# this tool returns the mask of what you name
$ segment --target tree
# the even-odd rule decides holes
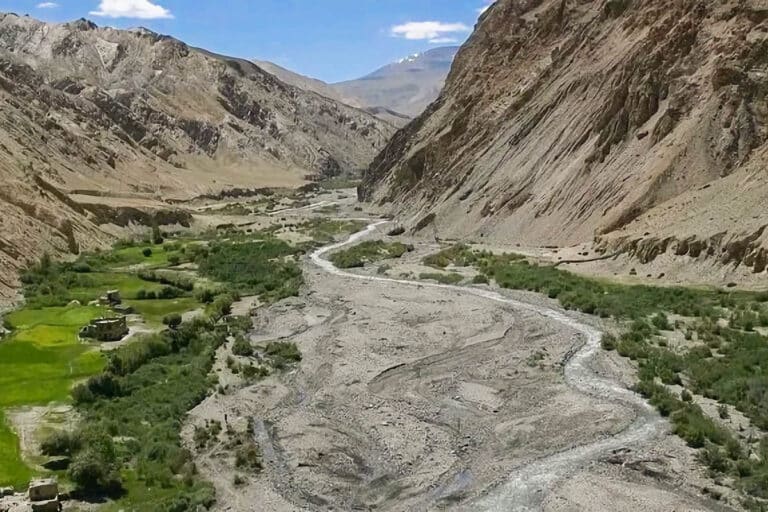
[[[143,256],[148,258],[149,257],[152,255],[152,249],[150,248],[144,248],[142,252]]]

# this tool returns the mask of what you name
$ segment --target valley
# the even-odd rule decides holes
[[[119,29],[87,21],[51,22],[0,12],[0,431],[0,512],[465,511],[767,511],[768,507],[768,174],[768,5],[765,0],[496,0],[463,13],[477,23],[399,20],[388,29],[366,26],[367,60],[387,45],[429,47],[355,80],[331,83],[304,76],[270,62],[230,57],[145,28]],[[337,31],[327,12],[306,6],[282,14],[314,17],[305,37],[325,19],[323,42],[279,41],[299,45],[303,64],[361,27]],[[285,20],[278,16],[260,31],[248,26],[219,45],[269,39]],[[185,26],[170,10],[147,1],[138,18]],[[351,69],[334,48],[325,65]],[[114,4],[103,0],[94,15],[110,17]],[[429,6],[453,16],[458,6]],[[253,22],[254,11],[230,7]],[[57,3],[42,4],[56,18]]]
[[[734,331],[721,331],[720,350],[737,349],[746,318],[726,313],[763,300],[744,292],[684,291],[669,293],[662,288],[621,285],[594,293],[588,277],[557,277],[551,267],[525,266],[525,258],[400,235],[394,223],[355,203],[354,190],[334,189],[195,205],[196,225],[219,224],[219,228],[169,234],[159,247],[151,240],[95,256],[84,255],[91,289],[66,276],[67,288],[55,288],[57,302],[95,297],[105,288],[118,288],[137,314],[129,316],[133,339],[104,353],[109,344],[85,345],[63,335],[58,342],[79,350],[94,363],[73,374],[74,354],[52,365],[69,368],[56,392],[44,397],[24,395],[4,406],[9,423],[26,437],[14,464],[2,466],[19,484],[49,461],[38,452],[52,432],[75,425],[77,416],[110,415],[134,402],[178,397],[180,429],[163,435],[172,451],[155,466],[146,466],[144,449],[124,455],[115,508],[149,510],[150,503],[208,504],[215,510],[246,510],[257,500],[263,510],[447,509],[456,510],[580,510],[597,499],[606,508],[641,506],[643,510],[728,510],[745,507],[744,495],[756,496],[762,464],[750,454],[762,453],[761,419],[744,404],[722,394],[730,418],[723,425],[710,401],[717,384],[698,395],[696,366],[660,361],[665,347],[686,352],[677,335],[705,341],[710,334],[690,316],[715,314],[720,306]],[[36,296],[28,284],[26,308],[7,317],[13,334],[1,347],[10,350],[25,340],[25,329],[66,329],[62,314],[70,319],[72,337],[81,323],[105,312],[84,306],[53,306],[52,296]],[[158,353],[114,374],[144,346],[194,328],[220,332],[218,325],[229,325],[227,338],[206,337],[204,352]],[[680,396],[680,376],[701,409],[665,397],[664,414],[680,409],[667,420],[634,391],[636,367],[639,362],[641,385],[654,372],[664,388]],[[68,406],[67,388],[103,370],[105,363],[123,391],[105,393],[103,378],[87,380],[98,407],[80,399]],[[294,286],[256,270],[269,261],[258,253],[292,255],[284,271],[300,277]],[[179,394],[173,377],[188,357],[199,357],[202,370],[189,394]],[[123,412],[124,426],[111,426],[115,440],[156,434],[164,416],[143,416],[152,428],[144,433]],[[625,318],[645,318],[656,324],[655,311],[684,315],[663,330],[644,330]],[[148,294],[171,295],[157,277],[192,290],[175,298],[149,299]],[[50,419],[20,428],[25,409]],[[732,481],[729,468],[750,463],[749,477]],[[77,508],[90,494],[71,493],[64,506]],[[659,407],[662,394],[646,386],[637,388]],[[587,294],[565,301],[552,286]],[[707,469],[708,457],[722,449],[719,469]],[[175,313],[183,324],[157,336]],[[161,369],[167,380],[151,384],[145,379]],[[735,455],[724,454],[731,435],[739,447]],[[276,344],[296,346],[277,359]],[[172,463],[176,449],[191,466]],[[15,436],[8,430],[5,452],[14,448]],[[757,305],[754,332],[763,341]],[[181,485],[171,475],[191,470]],[[72,474],[58,471],[64,490]],[[682,313],[685,307],[702,307],[698,313]],[[17,376],[29,371],[16,363]],[[687,436],[703,435],[701,445]],[[216,311],[232,312],[231,321]],[[507,274],[507,266],[524,265]],[[605,303],[588,304],[605,295]]]

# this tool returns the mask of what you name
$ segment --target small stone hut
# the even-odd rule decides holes
[[[88,325],[82,328],[79,334],[81,338],[88,338],[106,342],[110,342],[119,341],[129,333],[125,316],[113,318],[102,318],[94,320]]]

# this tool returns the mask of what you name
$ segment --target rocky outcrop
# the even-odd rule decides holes
[[[768,159],[768,26],[766,1],[619,0],[498,0],[481,18],[470,40],[461,48],[440,98],[419,118],[396,134],[367,170],[359,194],[361,199],[391,205],[411,227],[431,213],[440,236],[483,238],[537,245],[566,245],[596,240],[605,251],[625,250],[646,261],[666,251],[694,247],[728,261],[762,265],[763,236],[749,240],[768,220],[765,208],[768,185],[762,176]],[[691,218],[692,210],[703,216],[698,222]]]

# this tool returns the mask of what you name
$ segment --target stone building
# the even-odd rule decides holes
[[[82,328],[79,334],[81,338],[87,338],[94,339],[98,341],[110,342],[119,341],[129,333],[125,316],[113,318],[102,318],[94,320],[88,325]]]

